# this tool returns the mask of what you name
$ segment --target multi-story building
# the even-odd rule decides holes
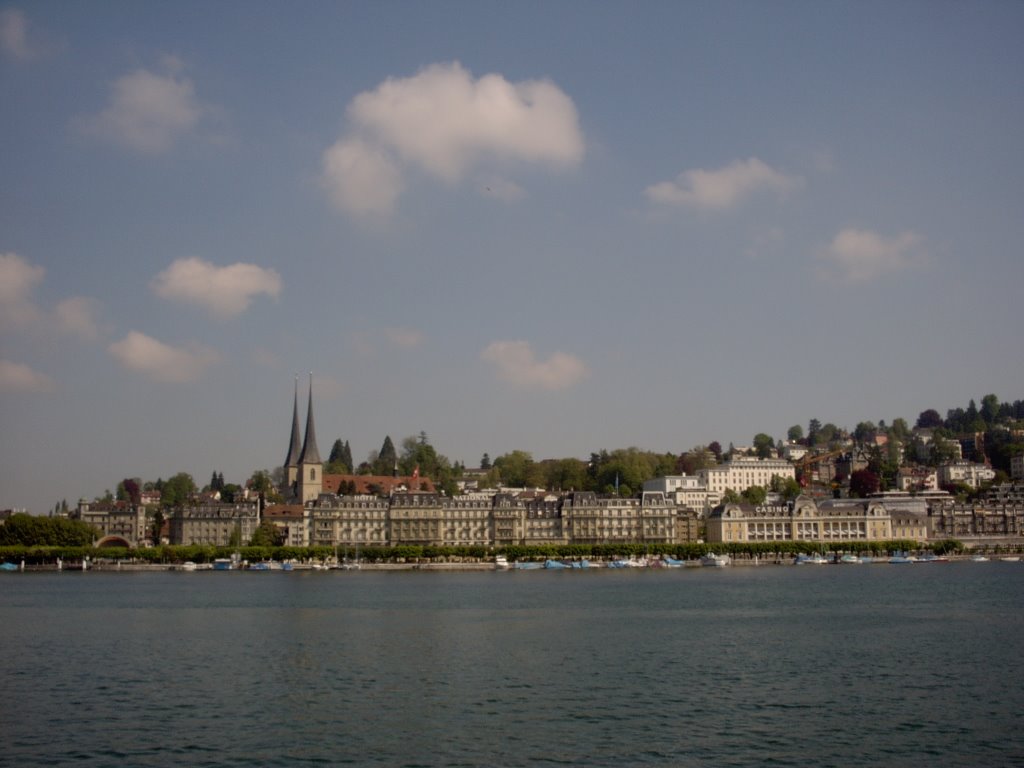
[[[985,482],[989,482],[995,478],[995,472],[987,465],[961,461],[956,461],[943,464],[938,467],[938,478],[941,486],[945,486],[962,484],[974,488],[978,488]]]
[[[1024,454],[1019,454],[1011,457],[1011,478],[1016,481],[1017,480],[1024,481]]]
[[[98,532],[97,546],[116,546],[135,547],[142,546],[147,538],[147,532],[145,506],[134,506],[125,502],[101,503],[90,503],[82,500],[69,516],[94,527]]]
[[[700,513],[705,514],[720,503],[721,498],[719,493],[710,494],[703,480],[699,476],[681,475],[670,475],[646,481],[643,485],[643,492],[660,492],[673,499],[677,507],[690,509]]]
[[[770,488],[773,478],[778,477],[784,480],[795,479],[795,466],[784,459],[760,459],[752,457],[737,457],[730,461],[714,467],[699,470],[697,475],[703,482],[709,494],[718,494],[720,498],[728,488],[740,494],[752,486]]]
[[[260,520],[258,502],[239,504],[208,504],[176,509],[171,513],[169,520],[170,543],[182,545],[197,545],[228,546],[234,543],[245,545],[252,539]]]
[[[891,517],[883,504],[872,500],[829,500],[818,503],[806,496],[801,496],[792,503],[780,505],[723,504],[712,511],[707,522],[707,538],[709,542],[755,542],[788,541],[833,542],[880,540],[892,539]]]
[[[316,546],[386,546],[390,543],[389,526],[389,513],[390,503],[388,499],[372,495],[338,496],[322,493],[317,504],[310,509],[311,543]]]

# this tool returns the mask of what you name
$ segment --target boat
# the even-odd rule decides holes
[[[568,564],[570,568],[575,569],[580,569],[589,568],[590,566],[589,560],[586,559],[582,559],[577,561],[572,561]]]
[[[664,567],[674,568],[678,568],[683,567],[684,561],[673,558],[667,555],[663,555],[662,560]]]
[[[608,568],[619,569],[630,568],[629,560],[619,558],[608,562],[607,566]]]
[[[929,553],[919,557],[917,561],[923,563],[931,563],[948,562],[948,557],[937,555],[933,553]]]
[[[505,570],[510,568],[510,564],[506,556],[502,554],[495,557],[495,568],[498,570]]]
[[[19,570],[19,566],[16,564],[8,562],[3,562],[0,566],[0,571],[6,571],[11,572]]]
[[[988,562],[989,558],[981,554],[977,554],[970,557],[970,562]]]
[[[810,555],[798,554],[794,561],[794,565],[803,565],[807,564],[814,565],[828,564],[828,560],[821,553],[815,553]]]
[[[213,561],[213,570],[222,571],[233,570],[235,567],[233,560],[229,558],[218,558]]]
[[[849,554],[845,554],[840,558],[839,562],[842,564],[862,564],[862,559],[855,555]]]
[[[567,565],[563,562],[558,560],[552,559],[547,559],[542,566],[546,569],[566,569]]]
[[[727,555],[719,555],[715,553],[707,553],[700,558],[700,561],[703,566],[714,567],[721,567],[728,566],[731,562],[731,558]]]
[[[544,563],[532,561],[524,561],[514,563],[514,569],[519,570],[535,570],[544,568]]]
[[[1003,562],[1020,562],[1021,558],[1018,556],[1004,556],[999,559]]]
[[[918,562],[917,558],[911,555],[907,555],[901,552],[897,552],[889,558],[888,562],[891,564],[912,564]]]
[[[180,570],[188,572],[193,572],[197,570],[197,564],[191,561],[187,561],[182,564]]]

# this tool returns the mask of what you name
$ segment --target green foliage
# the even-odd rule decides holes
[[[285,538],[285,533],[270,521],[263,520],[254,532],[250,544],[251,547],[277,547],[283,545]]]
[[[756,454],[759,458],[764,459],[769,458],[773,453],[775,444],[774,440],[770,435],[763,433],[759,433],[753,437],[753,446]]]
[[[0,545],[47,546],[68,547],[89,546],[99,535],[93,527],[80,521],[63,518],[40,517],[21,513],[11,515],[4,524],[0,525]]]
[[[161,504],[166,507],[178,507],[183,506],[190,502],[197,489],[193,478],[188,473],[180,472],[164,482],[161,492]]]
[[[750,486],[742,492],[741,496],[744,501],[750,504],[757,505],[763,504],[767,497],[767,491],[763,487],[757,486]]]

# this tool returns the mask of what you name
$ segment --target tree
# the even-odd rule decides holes
[[[980,411],[980,415],[986,424],[990,426],[996,423],[1000,416],[1001,408],[998,397],[993,394],[987,394],[982,399],[982,405]]]
[[[890,431],[891,436],[897,440],[902,442],[906,440],[910,434],[910,429],[905,419],[901,418],[896,418],[893,421]]]
[[[185,505],[191,500],[197,489],[194,481],[188,473],[180,472],[164,482],[161,494],[161,504],[166,507],[176,507]]]
[[[540,469],[543,474],[543,484],[545,488],[552,490],[567,491],[576,490],[584,488],[587,480],[586,465],[583,461],[574,458],[540,461]]]
[[[720,463],[722,459],[722,449],[721,444],[717,441],[713,441],[707,445],[707,449],[714,455],[716,462]]]
[[[938,428],[943,426],[943,420],[937,411],[933,409],[929,409],[920,413],[916,423],[916,428],[927,429],[931,429]]]
[[[272,522],[263,520],[254,532],[250,542],[250,546],[274,547],[283,546],[285,539],[285,533]]]
[[[350,474],[352,469],[350,463],[346,461],[346,445],[338,438],[334,443],[324,468],[325,474]]]
[[[0,526],[0,545],[45,546],[90,546],[98,533],[93,527],[80,521],[57,517],[39,517],[22,513],[17,513],[10,516],[4,524]]]
[[[767,492],[763,487],[757,486],[750,486],[741,493],[741,497],[748,503],[755,505],[759,505],[764,503],[767,497]]]
[[[870,421],[862,421],[857,424],[854,433],[855,440],[859,443],[863,443],[873,436],[877,430],[876,424]]]
[[[790,427],[787,433],[787,439],[791,442],[798,443],[803,439],[804,435],[802,427],[798,424]]]
[[[491,460],[488,453],[485,452],[482,457],[480,461],[480,469],[486,471],[490,470],[492,465]]]
[[[869,469],[861,469],[853,472],[850,478],[850,494],[864,499],[865,498],[878,491],[880,486],[880,477]]]
[[[386,436],[380,450],[377,455],[376,459],[372,462],[372,474],[379,475],[391,475],[398,463],[398,455],[390,436]]]
[[[821,423],[817,418],[812,418],[809,422],[807,437],[807,446],[813,446],[817,444],[818,433],[821,428]]]
[[[516,450],[498,457],[494,460],[494,468],[498,470],[499,476],[503,485],[511,487],[538,487],[543,483],[544,479],[543,473],[540,467],[536,465],[530,453],[522,450]]]
[[[764,433],[758,433],[753,440],[753,447],[758,458],[765,459],[770,457],[773,453],[775,442],[771,436]]]

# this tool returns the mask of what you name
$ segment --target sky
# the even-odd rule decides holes
[[[760,431],[778,437],[813,418],[843,427],[963,406],[992,392],[1005,402],[1024,398],[1020,302],[1024,279],[1024,4],[1017,2],[429,2],[40,2],[0,4],[0,506],[45,514],[59,502],[99,496],[128,476],[150,481],[187,471],[203,486],[215,471],[234,484],[285,461],[296,385],[303,419],[311,372],[318,446],[325,457],[335,439],[348,441],[357,462],[382,445],[424,432],[438,452],[468,465],[518,449],[540,460],[629,447],[677,453],[713,441],[747,446]]]

